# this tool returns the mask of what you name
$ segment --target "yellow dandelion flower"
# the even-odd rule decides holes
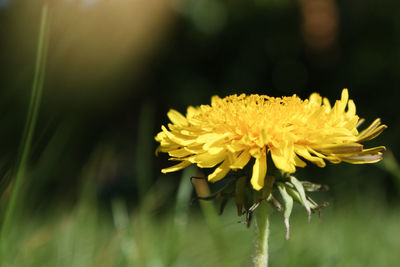
[[[356,114],[356,107],[353,100],[349,99],[348,90],[344,88],[340,98],[332,107],[328,99],[314,92],[308,99],[304,100],[295,95],[288,97],[277,98],[264,95],[233,95],[223,98],[214,95],[211,100],[211,105],[202,105],[198,107],[188,106],[186,117],[172,108],[167,114],[171,122],[168,127],[162,126],[162,130],[155,138],[160,144],[156,152],[165,152],[169,154],[171,160],[180,162],[176,165],[162,170],[163,173],[174,172],[193,164],[201,168],[216,168],[208,177],[209,182],[215,182],[223,178],[231,170],[243,169],[249,162],[251,158],[255,159],[252,170],[251,185],[256,190],[263,188],[267,169],[267,158],[269,154],[276,168],[288,173],[294,173],[297,167],[306,167],[305,159],[320,167],[324,167],[327,161],[332,163],[347,162],[357,164],[378,162],[382,157],[381,151],[385,150],[384,146],[365,149],[361,143],[377,137],[387,126],[381,124],[380,119],[376,119],[372,124],[360,133],[357,128],[362,121]]]

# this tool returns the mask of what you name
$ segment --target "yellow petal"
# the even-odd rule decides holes
[[[335,120],[340,120],[346,108],[349,96],[347,88],[343,89],[341,95],[341,99],[336,101],[334,106],[332,110]]]
[[[361,142],[368,141],[380,135],[383,131],[383,130],[387,129],[387,126],[385,125],[380,125],[373,130],[366,134],[361,138],[357,141]]]
[[[184,149],[193,154],[200,154],[205,152],[202,147],[202,145],[193,145],[185,147],[184,148]]]
[[[241,151],[249,147],[247,146],[240,141],[238,140],[233,140],[232,139],[231,144],[227,145],[228,150],[233,153]]]
[[[266,129],[262,128],[264,129],[261,129],[260,133],[260,137],[263,144],[268,144],[269,140],[270,142],[268,134]]]
[[[325,155],[316,151],[313,149],[309,147],[307,147],[308,151],[318,157],[322,159],[328,160],[332,163],[333,163],[337,164],[341,162],[341,160],[338,155]],[[342,155],[341,153],[340,156]]]
[[[330,102],[328,98],[324,97],[323,100],[323,106],[325,107],[325,111],[328,112],[332,109],[331,108]]]
[[[367,149],[364,149],[361,153],[361,154],[365,154],[376,153],[382,151],[386,151],[386,147],[384,146],[380,146],[376,147]]]
[[[179,149],[179,146],[175,145],[169,146],[165,146],[161,145],[157,147],[156,151],[155,152],[157,156],[159,152],[164,152],[164,153]]]
[[[310,102],[310,104],[312,104],[320,106],[322,101],[322,97],[317,93],[312,93],[309,98]]]
[[[285,141],[281,147],[271,149],[271,157],[276,167],[281,170],[285,172],[291,173],[295,172],[295,163],[293,155],[294,155],[294,147],[293,143],[286,140]]]
[[[345,88],[342,90],[341,97],[341,101],[346,104],[348,102],[349,96],[348,90],[349,89]]]
[[[211,106],[216,106],[220,101],[221,103],[221,99],[222,100],[219,96],[215,95],[211,97]]]
[[[228,136],[229,138],[230,133],[226,133],[222,134],[214,134],[202,143],[205,143],[203,147],[204,150],[208,150],[213,146],[218,143],[220,143],[224,141],[229,140]],[[200,139],[203,136],[199,136],[198,141],[199,142],[201,142]]]
[[[318,157],[312,156],[307,149],[307,148],[300,146],[295,148],[295,152],[300,156],[309,161],[315,164],[319,167],[325,167],[326,165],[323,159]]]
[[[155,140],[158,142],[160,142],[167,137],[165,133],[164,132],[160,132],[155,136]]]
[[[230,171],[229,164],[230,164],[228,160],[225,160],[222,164],[215,169],[215,171],[208,176],[208,181],[213,182],[215,182],[221,179],[226,176],[226,174]]]
[[[186,126],[188,125],[188,121],[187,120],[182,114],[177,111],[171,108],[167,114],[168,117],[173,124],[180,126]]]
[[[340,159],[346,162],[352,163],[354,164],[375,163],[382,159],[382,155],[381,151],[387,150],[386,149],[386,147],[382,146],[372,148],[368,149],[364,149],[362,152],[354,154],[346,155],[340,155]]]
[[[361,121],[356,114],[356,107],[353,100],[349,99],[348,89],[343,89],[339,99],[332,108],[328,100],[315,93],[304,101],[295,95],[288,97],[272,97],[260,95],[234,95],[223,98],[214,95],[211,105],[203,105],[196,107],[189,107],[185,116],[175,110],[169,110],[168,115],[171,121],[168,125],[162,126],[162,130],[155,138],[161,145],[155,152],[165,152],[169,153],[171,160],[190,162],[205,168],[217,167],[218,171],[211,176],[211,180],[218,180],[227,169],[243,169],[252,157],[257,160],[253,167],[254,172],[252,185],[259,190],[264,185],[258,173],[262,168],[261,160],[266,163],[267,154],[271,151],[271,157],[277,168],[287,172],[294,172],[297,167],[305,167],[307,159],[323,168],[326,161],[337,163],[344,161],[358,163],[374,162],[380,160],[382,147],[364,149],[360,142],[369,140],[379,135],[387,126],[381,124],[379,118],[365,130],[359,133],[356,125]]]
[[[181,162],[180,163],[170,167],[162,169],[161,172],[165,174],[166,173],[178,171],[190,165],[192,163],[188,161],[183,161]]]
[[[173,157],[180,158],[188,156],[192,154],[192,153],[187,151],[186,149],[182,148],[178,149],[176,149],[174,150],[168,151],[168,154]]]
[[[382,153],[378,152],[379,153],[370,154],[366,154],[354,155],[349,157],[341,158],[343,161],[354,164],[358,164],[373,163],[379,162],[382,158]]]
[[[214,155],[219,153],[224,150],[224,147],[211,147],[213,148],[209,148],[207,151],[208,153]]]
[[[348,91],[346,88],[342,90],[341,96],[341,100],[336,101],[335,106],[335,111],[338,113],[335,115],[341,116],[345,110],[346,108],[349,97]]]
[[[243,151],[235,160],[230,166],[230,168],[235,169],[243,169],[245,165],[246,166],[249,161],[251,157],[251,156],[248,151]]]
[[[217,154],[213,155],[206,152],[207,153],[200,154],[187,159],[194,163],[197,163],[197,166],[201,168],[211,168],[213,167],[225,159],[226,155],[226,151],[224,150]]]
[[[266,152],[264,151],[260,156],[259,158],[256,158],[255,163],[253,166],[253,171],[251,179],[251,183],[254,189],[258,191],[262,189],[264,185],[265,177],[266,177],[267,169]]]
[[[161,126],[162,130],[169,139],[173,142],[179,144],[183,146],[191,145],[197,141],[190,136],[186,136],[175,132],[173,133],[167,130],[165,126]]]
[[[363,149],[361,152],[355,153],[343,154],[337,156],[342,157],[358,156],[366,154],[375,154],[379,152],[387,150],[385,146],[379,146],[377,147],[367,149]]]
[[[206,134],[199,135],[197,138],[197,142],[200,143],[205,144],[209,142],[213,142],[214,140],[219,138],[222,135],[215,133],[204,133]]]
[[[197,114],[200,113],[199,109],[192,106],[188,106],[186,114],[187,114],[187,117],[188,119],[193,117]]]
[[[307,164],[302,160],[295,154],[294,155],[295,166],[301,167],[305,167]]]
[[[370,126],[368,126],[365,130],[361,131],[359,135],[358,136],[358,140],[362,140],[364,137],[368,135],[379,126],[381,122],[380,118],[378,118],[373,121],[375,122],[372,122]]]
[[[349,117],[355,116],[356,112],[356,107],[353,100],[350,99],[348,102],[348,110],[346,114]]]
[[[365,121],[366,120],[362,118],[360,119],[359,119],[356,125],[357,130]]]
[[[291,173],[295,172],[295,168],[294,164],[288,161],[288,160],[282,153],[277,150],[271,150],[271,157],[276,167],[281,170],[288,173]]]
[[[331,144],[328,145],[312,146],[312,148],[319,152],[327,154],[344,154],[361,152],[363,148],[363,145],[356,143],[348,143],[344,144],[335,144],[331,145]]]

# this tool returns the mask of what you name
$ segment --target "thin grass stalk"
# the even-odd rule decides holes
[[[47,5],[44,5],[42,9],[39,34],[34,77],[31,96],[27,114],[27,119],[25,125],[20,147],[20,155],[16,167],[13,184],[8,205],[5,212],[3,223],[1,227],[0,240],[1,248],[3,249],[5,245],[4,239],[6,234],[9,232],[9,228],[15,212],[15,208],[18,196],[21,189],[22,179],[25,173],[27,161],[30,153],[31,147],[41,100],[42,93],[45,74],[45,65],[47,53],[47,49],[49,36],[48,9]]]

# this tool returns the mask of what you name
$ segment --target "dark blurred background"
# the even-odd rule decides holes
[[[378,117],[389,127],[381,136],[365,146],[384,145],[399,158],[399,110],[397,104],[400,94],[400,2],[392,0],[372,1],[350,0],[345,1],[325,0],[253,0],[243,1],[221,0],[116,0],[112,1],[90,0],[48,0],[50,20],[50,37],[43,95],[29,163],[31,173],[29,189],[26,193],[28,210],[49,209],[58,202],[73,203],[79,193],[81,172],[96,152],[99,158],[95,185],[99,200],[106,205],[114,196],[122,196],[134,207],[139,200],[139,190],[146,191],[160,180],[168,181],[172,189],[178,185],[180,174],[160,175],[160,169],[169,166],[166,155],[154,156],[156,145],[154,136],[167,121],[166,113],[171,107],[184,113],[188,105],[208,104],[212,95],[224,96],[236,93],[253,93],[277,96],[297,94],[303,99],[316,91],[334,101],[340,98],[341,88],[349,88],[350,96],[356,102],[358,115],[366,119],[368,124]],[[31,93],[41,10],[44,1],[16,0],[0,0],[0,7],[0,122],[0,177],[4,184],[15,166]],[[387,202],[398,201],[399,193],[395,177],[380,164],[355,166],[344,164],[320,169],[310,165],[298,173],[299,179],[307,179],[330,185],[332,194],[343,194],[349,197],[369,191],[382,191]]]

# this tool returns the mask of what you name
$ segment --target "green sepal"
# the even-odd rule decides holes
[[[313,192],[317,191],[322,190],[322,189],[327,190],[329,189],[327,185],[317,184],[307,181],[301,181],[301,182],[303,186],[305,191],[309,192]]]
[[[290,180],[291,182],[295,187],[300,196],[302,204],[305,208],[307,210],[309,221],[310,219],[311,213],[311,209],[308,203],[304,188],[302,184],[298,179],[293,176],[290,176]]]
[[[273,188],[274,183],[275,181],[275,177],[273,176],[267,176],[266,178],[264,187],[262,191],[262,198],[265,199],[269,199],[271,195]]]
[[[295,201],[302,205],[302,200],[299,193],[298,192],[294,186],[294,185],[288,182],[287,182],[284,184],[288,193],[290,194],[294,201]]]
[[[277,185],[281,195],[284,202],[284,221],[286,228],[286,239],[289,239],[290,233],[290,229],[289,220],[293,207],[293,199],[287,191],[287,187],[282,183],[278,182]]]
[[[267,200],[271,203],[272,203],[275,208],[280,212],[283,211],[282,205],[280,203],[275,197],[271,194],[269,198]]]
[[[243,213],[243,208],[245,200],[246,189],[246,185],[247,181],[248,180],[246,176],[241,176],[241,177],[237,179],[236,184],[235,193],[235,200],[237,208],[238,216],[241,216]]]
[[[303,202],[298,191],[293,187],[289,185],[286,182],[285,186],[287,191],[292,198],[301,205],[304,206]],[[310,197],[306,196],[307,200],[306,198],[307,203],[311,210],[318,207],[318,203],[317,205]]]

